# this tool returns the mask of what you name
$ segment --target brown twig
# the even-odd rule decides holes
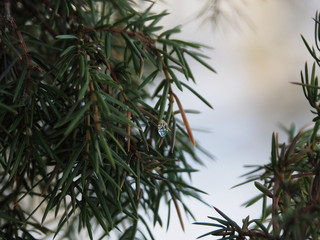
[[[119,34],[124,33],[131,37],[137,38],[147,46],[151,48],[151,49],[155,49],[154,42],[154,40],[149,37],[137,32],[132,32],[125,29],[120,28],[116,27],[102,27],[86,26],[85,28],[84,26],[84,31],[92,31],[105,32],[109,32],[113,34]]]
[[[14,29],[19,40],[19,45],[20,45],[22,50],[24,54],[25,59],[27,67],[28,67],[27,76],[28,80],[30,77],[30,60],[28,54],[28,50],[25,42],[23,38],[20,30],[17,26],[15,22],[13,17],[10,16],[7,20]],[[18,56],[21,61],[22,59],[22,58],[19,54]]]
[[[159,120],[156,116],[152,114],[148,111],[142,106],[138,105],[137,108],[143,113],[150,118],[153,122],[158,123],[159,121]]]
[[[171,191],[169,191],[172,197],[177,213],[180,223],[182,230],[185,231],[184,225],[181,213],[177,200],[174,195],[173,195]]]
[[[174,117],[171,119],[173,119],[172,134],[170,146],[170,152],[173,153],[175,144],[176,134],[176,121]]]
[[[196,145],[194,144],[196,144],[193,136],[192,131],[187,119],[185,112],[181,103],[179,99],[176,94],[175,95],[172,91],[172,94],[174,97],[176,101],[180,112],[185,126],[188,134],[189,138],[194,146]]]
[[[47,182],[46,186],[45,187],[41,193],[41,196],[43,196],[47,191],[53,179],[56,175],[57,174],[60,167],[60,166],[58,163],[53,170],[49,179]]]
[[[91,76],[89,76],[89,82],[90,80],[89,87],[90,91],[92,100],[93,102],[94,117],[94,121],[95,127],[97,131],[101,131],[100,115],[97,101],[97,97],[94,91],[93,81]]]
[[[28,55],[28,50],[25,42],[23,38],[20,30],[16,24],[14,19],[11,14],[11,2],[7,0],[4,3],[5,16],[2,20],[1,18],[1,24],[8,24],[12,26],[19,40],[18,43],[20,46],[23,52],[26,64],[28,68],[27,71],[27,79],[30,79],[30,59]],[[22,60],[22,56],[17,52],[17,54],[20,60]]]

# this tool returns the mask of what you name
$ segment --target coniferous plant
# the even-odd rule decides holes
[[[217,239],[252,239],[271,240],[286,239],[291,240],[314,239],[320,239],[320,138],[319,134],[320,122],[320,98],[318,78],[316,75],[316,69],[320,67],[320,16],[317,11],[314,19],[315,23],[315,43],[316,47],[310,47],[302,35],[302,39],[314,60],[311,70],[311,72],[306,62],[304,72],[301,70],[301,83],[294,83],[302,86],[302,90],[312,109],[311,112],[316,115],[312,124],[296,132],[294,125],[285,130],[288,135],[288,143],[279,143],[277,134],[272,134],[271,155],[270,163],[264,165],[250,166],[254,169],[245,175],[248,179],[239,185],[252,182],[261,193],[244,204],[247,208],[258,201],[262,201],[262,210],[260,219],[250,219],[249,216],[244,219],[241,225],[239,225],[219,209],[215,208],[220,217],[208,217],[214,222],[198,222],[195,224],[210,226],[215,229],[198,237],[201,238],[212,235]]]
[[[205,56],[200,52],[201,44],[179,40],[173,37],[180,29],[163,30],[159,22],[168,12],[152,13],[152,4],[147,1],[107,0],[31,0],[12,1],[6,0],[1,2],[0,37],[0,239],[33,239],[50,235],[55,236],[59,233],[64,237],[73,239],[75,232],[86,229],[91,239],[107,238],[112,229],[119,233],[119,239],[154,239],[148,220],[144,216],[149,215],[153,224],[165,225],[159,213],[160,202],[168,206],[168,227],[171,209],[175,208],[183,228],[182,209],[194,217],[183,199],[190,197],[200,200],[202,191],[190,185],[187,179],[195,170],[191,165],[190,160],[201,163],[195,152],[195,141],[186,115],[188,111],[183,106],[178,96],[184,90],[183,94],[193,94],[211,108],[210,104],[193,89],[195,79],[188,62],[192,58],[213,72],[213,68],[204,61]],[[55,218],[58,222],[49,227],[48,222]],[[100,229],[98,237],[94,232],[97,225]]]

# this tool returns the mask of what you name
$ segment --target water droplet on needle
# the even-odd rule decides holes
[[[158,132],[161,137],[164,137],[167,133],[169,130],[167,123],[163,120],[161,120],[158,124]]]

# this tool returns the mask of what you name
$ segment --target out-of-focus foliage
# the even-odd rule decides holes
[[[113,229],[119,233],[119,239],[153,239],[148,219],[143,219],[146,213],[152,222],[161,226],[165,224],[158,213],[161,201],[168,206],[168,227],[172,204],[177,212],[183,229],[182,210],[194,217],[184,202],[184,196],[201,200],[202,191],[190,185],[186,178],[196,171],[186,159],[201,163],[195,152],[195,141],[183,106],[178,96],[183,89],[185,94],[194,94],[207,105],[212,106],[189,85],[196,81],[187,60],[192,58],[213,72],[213,68],[204,61],[205,56],[200,52],[201,44],[179,40],[172,37],[181,30],[177,27],[164,31],[158,23],[168,12],[152,13],[152,3],[142,10],[134,1],[120,0],[59,0],[55,1],[39,0],[28,0],[14,1],[6,0],[1,2],[0,39],[0,239],[32,239],[50,234],[74,239],[74,232],[86,228],[90,239],[106,238]],[[48,223],[53,219],[57,220],[56,227],[49,228]],[[101,231],[95,231],[97,225]]]
[[[231,26],[234,30],[239,30],[241,22],[245,22],[248,26],[252,27],[253,23],[250,19],[245,12],[245,1],[229,0],[205,0],[200,10],[197,14],[197,18],[198,18],[204,22],[210,22],[214,28],[220,28],[222,25],[222,30],[228,29]]]
[[[320,120],[320,107],[319,90],[320,88],[316,74],[316,68],[320,66],[320,16],[317,12],[315,19],[315,39],[316,47],[310,47],[306,40],[302,38],[308,50],[315,61],[312,66],[311,72],[306,62],[304,71],[301,71],[301,83],[294,83],[302,86],[303,92],[311,107],[313,112],[316,116],[313,120],[314,123],[310,126],[302,129],[296,133],[294,126],[285,130],[288,134],[288,143],[279,143],[277,134],[272,134],[271,159],[270,163],[262,166],[250,166],[255,169],[247,174],[247,181],[238,185],[246,183],[253,182],[261,194],[248,201],[245,205],[246,207],[250,206],[260,200],[262,200],[262,209],[261,218],[252,220],[248,217],[244,219],[242,225],[239,225],[220,210],[215,209],[222,218],[214,217],[208,217],[215,222],[199,222],[195,224],[213,226],[213,230],[199,237],[200,238],[211,235],[216,236],[220,239],[286,239],[290,240],[313,239],[320,239],[320,138],[319,134]]]

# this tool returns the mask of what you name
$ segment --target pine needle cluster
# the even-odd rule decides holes
[[[197,147],[188,120],[186,110],[179,98],[179,94],[193,94],[211,108],[210,104],[190,86],[196,81],[188,62],[192,58],[214,73],[216,71],[204,61],[206,56],[201,53],[202,44],[179,40],[173,36],[181,30],[177,27],[165,31],[158,23],[168,12],[152,13],[152,3],[123,0],[59,0],[55,1],[39,0],[28,0],[14,1],[6,0],[1,2],[0,37],[0,239],[34,239],[38,236],[60,236],[72,239],[73,233],[85,229],[91,239],[104,238],[113,230],[119,233],[119,239],[154,239],[149,222],[144,216],[149,215],[153,224],[165,225],[159,213],[160,203],[168,205],[168,227],[170,223],[171,206],[175,207],[183,229],[182,210],[193,216],[184,200],[186,196],[202,201],[200,195],[202,191],[190,185],[188,178],[195,171],[190,162],[202,163],[194,151]],[[57,221],[53,228],[47,224],[53,219]],[[94,230],[97,226],[102,234],[97,237]]]

